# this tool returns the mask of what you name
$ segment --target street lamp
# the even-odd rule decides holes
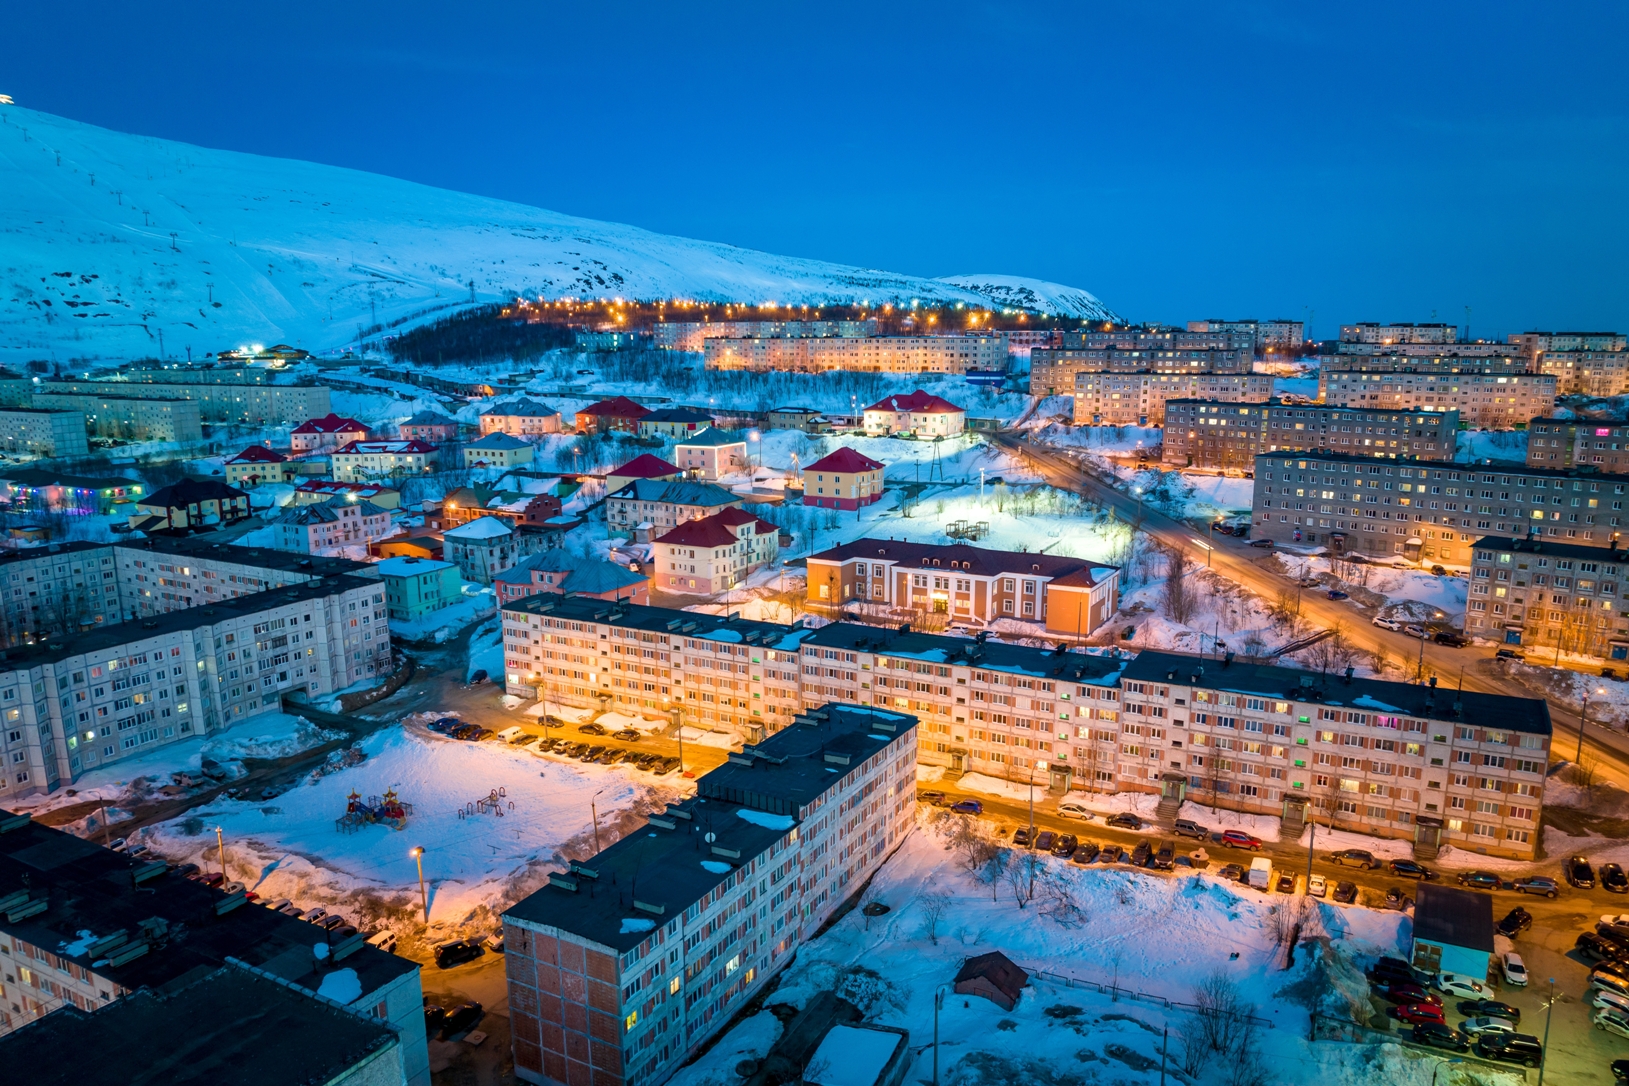
[[[1451,1058],[1439,1062],[1434,1069],[1432,1079],[1432,1086],[1436,1086],[1437,1076],[1443,1066],[1462,1064],[1464,1060],[1460,1058]]]
[[[1588,694],[1582,699],[1577,750],[1574,761],[1576,765],[1581,763],[1582,751],[1584,739],[1585,726],[1587,722]],[[1598,687],[1594,693],[1598,698],[1606,695],[1605,687]]]
[[[221,826],[215,827],[217,835],[218,850],[223,889],[226,882],[226,872],[224,856],[224,846]]]
[[[1547,1063],[1551,1018],[1553,1005],[1560,999],[1564,999],[1565,995],[1558,997],[1555,992],[1555,978],[1548,978],[1549,991],[1545,1002],[1546,1022],[1539,1067],[1537,1086],[1543,1086],[1544,1074]]]
[[[424,919],[427,925],[429,916],[428,911],[427,896],[425,886],[422,863],[422,858],[424,851],[423,846],[416,846],[410,850],[410,854],[416,860]]]
[[[675,706],[670,711],[673,718],[678,742],[679,758],[679,772],[682,779],[684,773],[684,760],[682,726],[682,706]]]

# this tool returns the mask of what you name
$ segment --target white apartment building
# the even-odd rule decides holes
[[[1078,425],[1113,425],[1164,426],[1166,401],[1173,399],[1202,399],[1226,402],[1264,402],[1272,395],[1273,377],[1263,374],[1182,373],[1178,374],[1081,372],[1076,375],[1073,390],[1073,421]]]
[[[1528,332],[1508,335],[1508,342],[1533,359],[1546,352],[1622,352],[1629,348],[1629,338],[1622,333],[1608,332]]]
[[[985,334],[806,338],[708,338],[704,345],[704,363],[707,369],[758,372],[820,372],[939,373],[964,374],[970,370],[1006,370],[1009,349],[1004,333]]]
[[[260,385],[199,382],[182,379],[170,382],[152,381],[93,381],[53,380],[31,385],[36,406],[51,406],[37,401],[37,397],[47,394],[116,398],[127,400],[187,400],[197,403],[197,417],[203,421],[266,424],[286,424],[327,415],[331,412],[330,389],[313,385]],[[10,389],[0,389],[0,394],[7,394]],[[11,385],[27,382],[6,382]]]
[[[706,517],[686,521],[654,539],[652,555],[656,586],[674,593],[712,594],[738,586],[753,572],[773,561],[778,554],[779,528],[739,508],[731,507]]]
[[[293,506],[272,522],[275,544],[279,550],[316,555],[340,555],[348,548],[365,548],[368,543],[385,537],[394,531],[390,512],[365,501],[336,497],[322,503]]]
[[[907,395],[892,395],[866,407],[862,414],[864,429],[869,436],[885,436],[906,433],[922,438],[953,436],[965,431],[966,410],[942,398],[918,389]]]
[[[1320,371],[1320,400],[1332,406],[1409,411],[1457,411],[1464,424],[1473,429],[1510,429],[1524,424],[1531,418],[1552,413],[1557,393],[1557,380],[1552,374],[1517,374],[1413,372]]]
[[[417,440],[395,440],[391,441],[353,441],[337,449],[331,454],[332,476],[337,482],[358,482],[420,474],[436,470],[439,465],[439,446]]]
[[[36,409],[57,412],[77,412],[83,416],[92,436],[136,441],[193,442],[202,440],[199,406],[184,399],[159,399],[122,396],[40,391],[33,394],[27,401]]]
[[[1608,397],[1620,395],[1629,390],[1629,351],[1619,350],[1611,351],[1543,351],[1537,355],[1536,371],[1555,377],[1557,395],[1581,395],[1595,397]]]
[[[708,339],[844,337],[871,337],[877,335],[878,325],[874,317],[858,321],[840,320],[784,321],[725,321],[703,322],[667,321],[655,324],[652,328],[653,343],[658,348],[701,353]]]
[[[1340,326],[1340,340],[1344,342],[1356,342],[1386,345],[1391,344],[1445,344],[1457,342],[1458,336],[1458,326],[1439,323],[1397,323],[1360,322]]]
[[[89,455],[86,420],[83,411],[12,407],[0,410],[0,450],[10,454],[40,457]]]

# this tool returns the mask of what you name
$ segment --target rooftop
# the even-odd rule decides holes
[[[804,643],[810,646],[828,647],[959,666],[1022,674],[1087,685],[1114,686],[1131,659],[1116,653],[1103,655],[1063,651],[975,639],[841,622],[820,627]]]
[[[598,401],[578,410],[577,414],[592,416],[602,416],[639,419],[650,413],[648,409],[624,396],[617,396],[609,399]]]
[[[711,483],[652,479],[635,479],[614,493],[611,498],[707,507],[731,505],[742,500],[727,489]]]
[[[713,426],[709,426],[676,442],[675,448],[690,447],[719,447],[737,444],[745,444],[745,438],[737,433],[721,430]]]
[[[1084,567],[1102,567],[1102,563],[1067,556],[1049,555],[1036,552],[1015,552],[991,550],[964,544],[926,544],[866,537],[811,556],[813,561],[842,562],[857,559],[881,560],[896,563],[901,567],[956,568],[987,576],[1001,574],[1035,574],[1045,577],[1057,577]]]
[[[1123,679],[1162,682],[1184,682],[1230,692],[1244,693],[1446,721],[1480,722],[1530,734],[1551,735],[1552,728],[1548,706],[1545,700],[1414,685],[1409,683],[1325,674],[1301,669],[1236,661],[1231,663],[1196,655],[1143,651],[1127,666]]]
[[[261,445],[253,445],[246,448],[240,453],[226,461],[227,464],[258,463],[283,463],[288,458],[273,450]]]
[[[546,404],[527,398],[522,398],[508,403],[497,403],[481,413],[483,417],[490,416],[521,417],[550,417],[560,413]]]
[[[815,632],[802,626],[747,620],[733,617],[627,603],[542,595],[534,595],[503,606],[502,611],[528,615],[542,615],[579,622],[606,622],[624,628],[656,633],[664,636],[735,643],[794,653]]]
[[[1594,547],[1568,543],[1557,543],[1535,537],[1526,539],[1488,536],[1480,538],[1473,544],[1473,550],[1482,549],[1505,552],[1528,553],[1553,557],[1573,558],[1594,561],[1629,561],[1629,552],[1615,547]]]
[[[697,409],[682,407],[676,407],[651,411],[641,417],[640,422],[665,423],[712,423],[712,416]]]
[[[424,410],[416,413],[401,423],[402,426],[417,426],[430,425],[457,426],[457,421],[443,414],[428,410]]]
[[[340,416],[331,412],[322,418],[308,420],[293,429],[291,433],[304,434],[316,433],[321,434],[334,434],[346,432],[357,432],[368,433],[368,427],[354,419]]]
[[[653,454],[645,453],[606,473],[607,477],[611,476],[648,479],[682,474],[682,469]]]
[[[496,431],[466,445],[465,449],[476,450],[509,450],[531,447],[529,443],[502,431]]]
[[[324,1083],[399,1041],[386,1023],[351,1013],[236,966],[224,966],[168,993],[142,991],[88,1013],[69,1005],[0,1039],[0,1064],[27,1069],[32,1086],[78,1086],[94,1082],[119,1083],[123,1086],[214,1086],[238,1082],[291,1084]]]
[[[1413,929],[1414,938],[1492,954],[1494,948],[1493,898],[1490,894],[1434,884],[1422,881],[1417,890]]]
[[[956,412],[963,413],[963,409],[937,396],[918,389],[910,394],[889,396],[865,408],[864,411],[926,413]]]
[[[391,453],[395,454],[426,453],[436,451],[439,446],[417,439],[409,440],[388,440],[352,441],[335,451],[339,454],[368,454]]]
[[[356,509],[358,516],[388,516],[388,512],[366,500],[353,500],[347,496],[337,496],[322,502],[288,507],[276,520],[282,523],[300,525],[337,522],[342,518],[342,509]]]
[[[657,543],[685,546],[715,547],[731,545],[741,541],[735,530],[745,524],[753,524],[755,534],[762,535],[780,532],[778,527],[738,508],[732,506],[705,517],[692,519],[678,525],[656,539]]]
[[[218,480],[185,478],[139,499],[137,505],[147,507],[180,508],[206,501],[227,501],[240,498],[247,500],[249,496],[246,492]]]
[[[884,469],[885,465],[851,448],[845,446],[806,466],[803,472],[818,471],[845,473],[854,473]]]
[[[407,577],[457,568],[453,563],[409,556],[398,556],[379,561],[374,566],[381,576],[390,576]]]
[[[483,516],[455,528],[449,529],[443,533],[444,539],[462,540],[494,539],[513,535],[512,529],[503,519],[491,516]]]
[[[1590,478],[1621,484],[1629,481],[1629,477],[1604,473],[1588,467],[1577,467],[1565,469],[1536,468],[1517,463],[1487,464],[1461,464],[1400,458],[1377,463],[1373,456],[1358,456],[1322,451],[1290,452],[1256,453],[1256,460],[1315,460],[1320,462],[1358,464],[1384,469],[1387,475],[1395,469],[1411,472],[1418,468],[1422,478],[1430,473],[1432,477],[1442,478],[1444,470],[1450,473],[1449,477],[1457,480],[1462,472],[1468,476],[1483,475],[1490,483],[1495,476],[1564,479],[1581,479]]]

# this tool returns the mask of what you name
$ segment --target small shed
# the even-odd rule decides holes
[[[1007,1011],[1012,1011],[1028,981],[1028,974],[1001,952],[997,951],[967,959],[954,979],[954,991],[959,994],[976,995],[988,999]]]
[[[809,1061],[802,1078],[803,1086],[902,1086],[909,1062],[909,1033],[902,1029],[872,1025],[833,1025]]]
[[[1419,886],[1414,914],[1412,964],[1418,969],[1433,973],[1450,973],[1482,980],[1487,976],[1494,945],[1493,898],[1488,894],[1424,882]]]

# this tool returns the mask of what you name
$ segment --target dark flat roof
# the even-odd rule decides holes
[[[1594,547],[1568,543],[1558,543],[1536,538],[1532,539],[1488,536],[1480,538],[1473,544],[1473,549],[1488,549],[1556,557],[1574,558],[1594,561],[1629,562],[1629,551],[1606,547]]]
[[[930,662],[1019,673],[1077,683],[1113,686],[1129,662],[1129,656],[1067,652],[976,639],[868,626],[854,623],[836,623],[820,628],[805,643],[812,646],[839,647],[850,651],[869,652]]]
[[[1415,938],[1491,954],[1494,950],[1493,898],[1490,894],[1421,881],[1417,890],[1413,929]]]
[[[536,594],[503,606],[502,611],[541,615],[581,622],[607,622],[618,626],[677,637],[737,643],[792,652],[814,631],[801,626],[757,621],[621,602]]]
[[[149,951],[119,966],[101,965],[91,971],[128,989],[182,987],[221,967],[229,956],[315,992],[322,982],[312,948],[330,937],[317,927],[251,902],[218,916],[214,910],[224,893],[167,873],[135,885],[132,873],[145,862],[107,849],[95,843],[31,822],[0,834],[0,899],[22,890],[50,902],[44,911],[14,922],[0,918],[0,930],[90,968],[97,959],[89,951],[80,932],[89,931],[99,939],[124,931],[133,943],[143,938],[143,928],[160,929]],[[420,966],[366,944],[343,959],[343,966],[354,969],[368,994]]]
[[[1552,730],[1549,708],[1545,700],[1414,685],[1407,683],[1321,673],[1302,669],[1235,661],[1226,665],[1216,658],[1144,650],[1125,670],[1122,680],[1191,683],[1231,692],[1263,695],[1356,709],[1395,713],[1429,719],[1484,723],[1531,734],[1550,735]],[[1463,707],[1457,715],[1453,711],[1456,701]],[[1204,672],[1195,683],[1192,676]]]
[[[26,1070],[25,1077],[33,1086],[83,1086],[88,1083],[118,1083],[122,1086],[220,1086],[227,1083],[288,1084],[325,1083],[399,1041],[382,1021],[365,1018],[302,994],[242,968],[226,966],[170,994],[140,992],[89,1013],[69,1005],[0,1039],[0,1064]]]
[[[814,722],[794,724],[745,749],[697,780],[699,796],[736,803],[773,814],[799,817],[799,812],[856,767],[917,723],[913,715],[865,706],[831,703],[796,719]]]

